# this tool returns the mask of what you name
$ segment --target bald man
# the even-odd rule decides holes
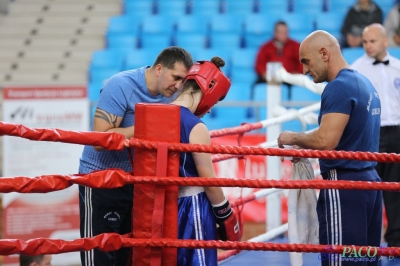
[[[380,121],[380,100],[374,87],[368,79],[356,71],[351,69],[341,54],[340,47],[336,39],[326,31],[314,31],[300,44],[300,61],[303,65],[303,73],[310,75],[315,83],[328,82],[321,96],[321,105],[319,117],[319,128],[311,133],[297,133],[288,131],[281,133],[278,139],[279,146],[288,145],[296,145],[306,149],[323,150],[335,150],[377,152],[379,145]],[[380,246],[382,214],[382,191],[370,190],[351,190],[321,189],[318,200],[317,209],[319,224],[319,232],[320,244],[337,245]],[[319,163],[323,180],[346,180],[379,182],[380,178],[374,168],[377,163],[368,161],[319,159]],[[379,258],[367,258],[371,261],[357,261],[350,253],[350,247],[340,255],[327,255],[321,256],[322,265],[378,265]]]
[[[371,24],[364,29],[362,36],[364,49],[366,53],[358,59],[352,65],[353,68],[368,78],[377,90],[382,104],[381,115],[380,139],[379,152],[392,153],[400,153],[400,143],[399,139],[400,133],[400,60],[390,55],[387,50],[389,41],[384,27],[380,24]],[[397,192],[383,191],[383,196],[388,224],[385,233],[385,239],[390,247],[400,247],[400,193]],[[384,182],[400,182],[400,163],[378,163],[376,170]]]
[[[21,253],[19,257],[20,265],[21,266],[52,266],[51,262],[52,258],[52,256],[50,255],[40,255],[30,256],[22,254]]]

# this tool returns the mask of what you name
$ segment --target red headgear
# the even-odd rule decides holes
[[[231,82],[214,63],[207,61],[197,61],[189,70],[184,83],[188,80],[194,79],[199,86],[203,92],[203,96],[194,114],[198,116],[206,113],[219,101],[223,100],[228,92],[231,84]]]

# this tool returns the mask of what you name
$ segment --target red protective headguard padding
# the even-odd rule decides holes
[[[231,85],[230,81],[223,73],[214,63],[207,61],[197,61],[189,70],[187,75],[185,79],[185,82],[192,79],[195,80],[203,92],[203,96],[194,114],[198,116],[202,115],[206,113],[219,101],[223,100],[227,94]]]
[[[133,170],[135,176],[179,176],[179,152],[170,152],[167,148],[167,143],[180,143],[180,106],[161,104],[136,104],[135,109],[135,119],[134,138],[160,142],[157,151],[138,148],[134,148]],[[134,184],[134,198],[132,214],[132,230],[133,238],[170,238],[177,239],[178,235],[178,186],[163,186],[140,184]],[[177,265],[177,248],[155,248],[137,247],[132,249],[133,253],[132,265],[139,265],[148,266],[152,265],[173,266]]]

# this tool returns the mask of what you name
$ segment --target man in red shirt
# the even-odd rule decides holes
[[[252,87],[251,94],[251,99],[255,98],[254,97],[254,85],[260,83],[266,83],[266,64],[269,62],[281,62],[284,68],[290,73],[302,73],[302,66],[299,60],[299,52],[300,44],[297,42],[289,38],[288,33],[288,29],[287,24],[283,21],[278,21],[275,25],[274,36],[271,40],[262,45],[259,50],[256,59],[255,66],[255,70],[258,76],[257,80],[255,82]]]

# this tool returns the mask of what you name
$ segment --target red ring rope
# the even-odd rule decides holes
[[[171,239],[134,239],[114,233],[105,233],[89,238],[83,238],[70,241],[57,239],[37,238],[26,241],[15,239],[4,239],[0,240],[0,255],[9,255],[21,252],[28,255],[43,254],[55,254],[79,251],[85,251],[97,248],[107,252],[119,249],[123,247],[171,247],[176,248],[180,247],[189,248],[215,248],[224,249],[247,250],[268,251],[291,252],[304,252],[319,253],[321,252],[333,254],[342,254],[344,248],[348,248],[349,245],[336,245],[332,246],[328,245],[302,244],[284,244],[272,243],[228,241],[181,240]],[[400,248],[394,247],[387,248],[381,247],[376,247],[378,256],[400,256]],[[372,247],[350,245],[360,251],[362,255],[366,255],[366,250]]]
[[[400,182],[378,182],[356,181],[320,180],[271,180],[249,179],[215,178],[200,177],[196,178],[165,177],[145,176],[133,176],[121,170],[105,170],[95,172],[85,175],[44,175],[33,178],[29,177],[4,177],[0,179],[0,192],[5,193],[13,192],[28,193],[36,192],[41,193],[64,189],[74,184],[95,188],[114,188],[121,187],[126,184],[152,184],[165,185],[188,186],[209,186],[232,187],[267,188],[298,189],[324,189],[328,188],[333,189],[340,189],[377,190],[400,191]]]

